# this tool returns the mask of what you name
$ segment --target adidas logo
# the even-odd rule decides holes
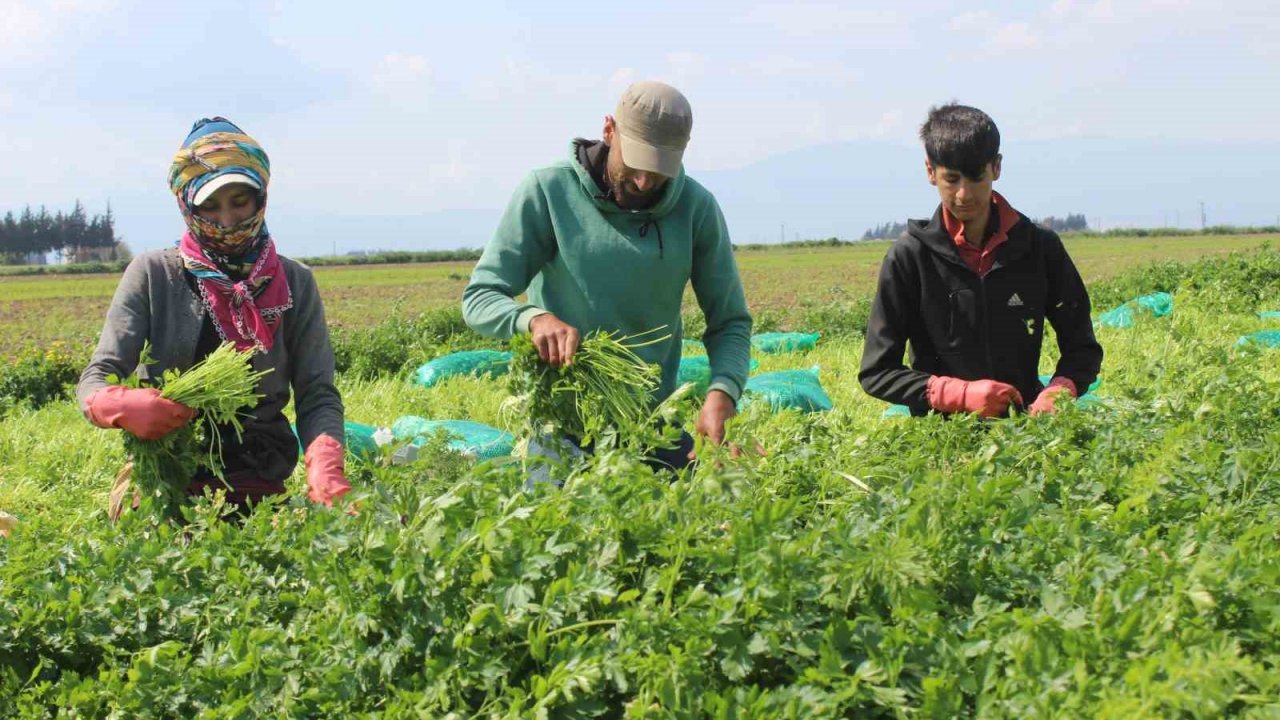
[[[1009,307],[1020,307],[1024,305],[1024,304],[1019,295],[1015,292],[1009,299],[1007,303]]]

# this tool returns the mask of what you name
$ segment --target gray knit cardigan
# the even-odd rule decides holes
[[[80,378],[76,394],[82,408],[88,396],[107,385],[107,375],[126,377],[137,371],[141,378],[157,378],[168,367],[184,371],[192,366],[206,310],[185,277],[181,261],[176,248],[141,253],[128,265],[112,300],[96,350]],[[259,392],[266,396],[255,414],[264,418],[283,408],[289,396],[285,390],[292,385],[298,432],[304,448],[322,433],[342,443],[344,438],[344,407],[334,382],[334,356],[320,296],[311,270],[301,263],[280,257],[291,294],[292,307],[284,312],[271,351],[253,356],[254,370],[273,369],[260,381]],[[145,340],[150,340],[155,365],[138,366],[139,357]]]

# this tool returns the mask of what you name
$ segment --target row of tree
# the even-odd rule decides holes
[[[881,225],[877,225],[863,233],[862,240],[897,239],[906,231],[907,227],[905,223],[899,222],[887,222]]]
[[[17,216],[11,211],[0,221],[0,260],[5,264],[24,264],[51,252],[77,259],[112,260],[124,249],[115,234],[114,219],[109,205],[104,214],[89,216],[81,203],[77,200],[72,211],[68,213],[59,211],[51,215],[44,206],[35,211],[28,205]]]
[[[1056,232],[1084,232],[1089,230],[1086,216],[1082,213],[1077,214],[1069,214],[1064,218],[1050,216],[1032,221],[1036,224]],[[862,236],[861,240],[897,239],[906,231],[907,227],[905,223],[899,222],[887,222],[867,230]]]
[[[1036,224],[1056,232],[1084,232],[1089,230],[1086,216],[1082,213],[1077,214],[1069,214],[1064,218],[1059,218],[1052,216],[1048,216],[1034,221]]]

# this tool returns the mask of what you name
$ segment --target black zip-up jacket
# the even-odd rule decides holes
[[[908,406],[914,416],[930,412],[925,385],[932,374],[969,380],[992,379],[1014,385],[1029,405],[1043,388],[1037,373],[1046,318],[1055,329],[1061,356],[1054,375],[1070,378],[1082,394],[1097,377],[1104,353],[1093,332],[1088,291],[1058,236],[1023,217],[1009,230],[1007,240],[996,249],[992,269],[981,279],[961,258],[943,223],[941,205],[930,221],[909,220],[907,233],[890,247],[882,264],[878,286],[869,320],[859,380],[866,393],[888,402]],[[909,342],[910,369],[902,363]]]

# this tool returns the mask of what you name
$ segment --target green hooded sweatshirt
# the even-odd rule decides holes
[[[723,215],[712,194],[684,173],[668,181],[657,204],[648,210],[624,210],[602,193],[586,167],[578,160],[576,145],[571,145],[568,159],[531,172],[517,188],[491,241],[486,247],[463,294],[463,318],[471,328],[487,336],[506,339],[518,332],[528,332],[531,318],[549,311],[584,335],[596,330],[635,334],[666,326],[670,340],[636,349],[642,360],[661,366],[662,379],[657,398],[665,398],[675,390],[682,340],[681,306],[684,289],[691,282],[708,327],[702,338],[708,353],[712,377],[710,389],[720,389],[736,401],[747,379],[752,325]],[[514,300],[527,290],[528,303]]]

